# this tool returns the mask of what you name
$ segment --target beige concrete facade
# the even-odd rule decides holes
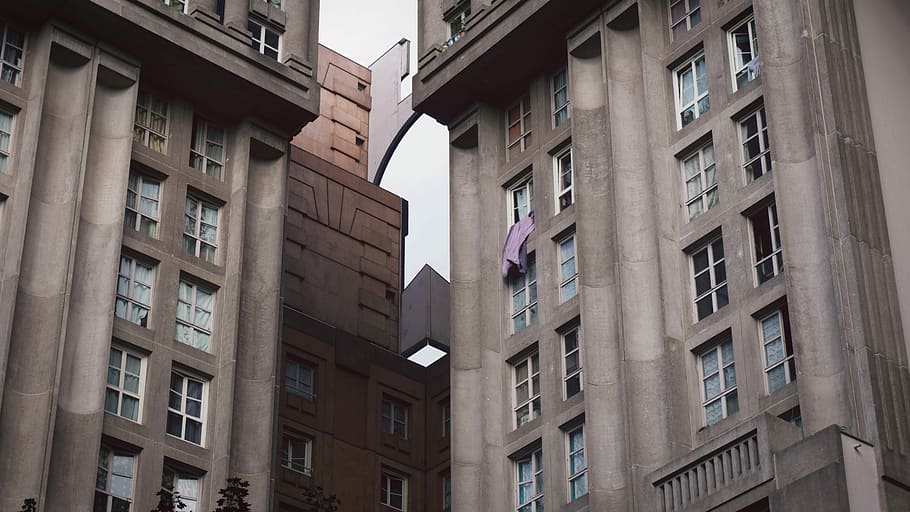
[[[450,132],[452,284],[451,347],[453,427],[452,466],[454,511],[789,510],[904,510],[910,507],[910,374],[907,369],[906,318],[903,218],[907,213],[896,133],[904,133],[890,104],[906,105],[906,91],[884,77],[886,59],[893,77],[906,77],[908,65],[879,55],[894,55],[893,37],[873,34],[876,23],[895,28],[899,42],[907,39],[906,10],[892,2],[740,0],[723,2],[664,1],[420,1],[418,70],[414,88],[414,109],[447,124]],[[536,273],[500,277],[500,255],[510,226],[529,210],[535,212],[535,229],[527,244]],[[581,385],[574,377],[573,339],[580,339]],[[448,31],[457,18],[467,26],[456,39]]]

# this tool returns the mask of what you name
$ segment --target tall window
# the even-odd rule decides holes
[[[783,271],[783,266],[779,224],[775,202],[750,216],[753,238],[753,245],[755,253],[755,276],[757,283],[761,284]]]
[[[135,473],[135,454],[112,448],[105,444],[101,444],[96,475],[96,487],[93,508],[93,512],[130,512],[132,508]]]
[[[135,230],[153,238],[157,238],[157,229],[159,221],[159,210],[161,186],[161,182],[142,175],[137,174],[131,171],[129,177],[125,213],[124,228],[128,230]]]
[[[743,167],[745,171],[747,182],[751,182],[772,170],[772,165],[769,142],[767,122],[764,107],[762,107],[740,121],[740,133],[743,152]]]
[[[146,92],[140,92],[137,99],[133,137],[134,141],[142,144],[158,152],[165,153],[168,135],[168,103]]]
[[[736,381],[736,376],[733,344],[731,339],[727,338],[701,354],[700,359],[703,403],[706,425],[711,425],[737,412],[739,408]]]
[[[700,0],[670,0],[670,22],[671,32],[674,40],[694,27],[701,21]]]
[[[755,19],[751,15],[729,31],[728,36],[734,90],[738,90],[759,75],[759,60]]]
[[[442,405],[442,433],[443,437],[448,437],[451,432],[451,407],[448,401]]]
[[[533,179],[529,172],[527,177],[522,179],[516,184],[509,188],[508,192],[509,196],[510,224],[513,224],[528,216],[533,209]]]
[[[554,125],[558,127],[565,123],[569,117],[569,102],[567,84],[567,69],[564,68],[555,74],[552,78],[553,104],[553,113]]]
[[[200,489],[200,477],[196,475],[183,472],[169,466],[165,465],[162,476],[162,488],[171,492],[185,506],[178,511],[181,512],[202,512],[199,507]]]
[[[584,423],[566,432],[567,444],[568,480],[569,498],[570,502],[575,500],[587,494],[587,468],[584,443]]]
[[[141,397],[144,379],[145,358],[118,347],[111,347],[109,354],[109,361],[107,373],[107,382],[104,405],[105,411],[128,419],[136,422],[140,422],[141,406]]]
[[[442,476],[442,494],[443,498],[442,500],[443,510],[447,510],[451,508],[451,477],[450,473],[447,473]]]
[[[20,86],[23,67],[23,58],[25,42],[25,33],[8,25],[5,21],[0,20],[0,43],[2,43],[2,51],[0,51],[0,79],[16,86]]]
[[[708,144],[700,148],[682,160],[683,176],[685,181],[686,195],[686,205],[689,221],[693,219],[717,204],[718,200],[718,189],[714,155],[713,143],[709,142]]]
[[[507,150],[510,158],[517,156],[521,152],[525,151],[532,140],[532,130],[531,113],[530,96],[526,94],[508,109],[506,114],[507,128]]]
[[[517,512],[544,512],[543,458],[541,449],[537,449],[529,455],[515,461],[516,467],[516,508]]]
[[[763,347],[766,379],[768,391],[770,394],[797,379],[796,364],[790,331],[788,312],[785,307],[766,316],[759,321]]]
[[[391,434],[402,439],[407,439],[408,435],[408,407],[400,403],[389,400],[382,400],[382,432]]]
[[[577,267],[575,241],[575,234],[574,233],[564,238],[557,243],[560,267],[560,302],[564,302],[574,297],[577,293],[577,280],[578,274]]]
[[[182,13],[186,13],[186,0],[163,0],[164,4],[171,6],[173,10]],[[184,510],[184,512],[190,512],[188,511]]]
[[[407,479],[401,475],[384,469],[381,476],[381,490],[380,503],[396,510],[405,511],[407,502]]]
[[[539,355],[536,351],[513,365],[514,379],[514,406],[516,429],[538,417],[541,411]]]
[[[281,466],[306,475],[311,475],[311,454],[312,444],[310,440],[285,433],[282,438]]]
[[[675,78],[674,85],[676,97],[677,117],[678,128],[684,127],[709,111],[710,107],[710,102],[708,94],[708,83],[705,56],[703,52],[698,53],[675,70]]]
[[[570,398],[580,392],[583,388],[582,360],[579,330],[579,326],[575,325],[561,334],[564,366],[563,370],[564,394],[566,399]]]
[[[167,419],[167,433],[176,437],[201,446],[203,442],[205,408],[204,397],[206,383],[201,380],[173,371],[171,375]]]
[[[313,368],[294,359],[288,358],[285,365],[285,390],[289,393],[300,397],[306,400],[311,401],[315,399],[314,390],[314,370]]]
[[[281,36],[278,32],[271,28],[253,20],[248,20],[248,29],[251,35],[251,46],[260,53],[278,62],[280,53],[280,44]]]
[[[223,128],[198,117],[194,117],[189,164],[192,168],[219,179],[223,178],[225,132]]]
[[[208,262],[215,263],[218,239],[219,209],[216,205],[211,204],[191,195],[187,195],[185,202],[183,245],[185,251]]]
[[[212,331],[212,313],[214,305],[214,294],[192,283],[181,280],[179,286],[175,337],[176,341],[192,346],[205,351],[209,351]]]
[[[698,321],[727,305],[729,301],[726,280],[725,262],[722,238],[717,238],[694,252],[691,256],[693,271],[695,291],[695,303]]]
[[[149,316],[151,305],[151,297],[154,274],[153,266],[126,255],[121,255],[118,277],[115,306],[115,315],[143,327],[148,327]]]
[[[512,301],[512,314],[513,332],[517,333],[536,321],[537,313],[537,294],[536,263],[533,255],[528,255],[528,266],[527,273],[523,274],[519,274],[513,278],[511,285]]]
[[[11,157],[11,143],[13,128],[14,115],[0,109],[0,173],[7,173],[8,163]]]
[[[556,183],[556,188],[557,212],[560,212],[567,208],[574,203],[574,176],[572,164],[572,157],[571,146],[556,155],[554,159],[554,171]]]

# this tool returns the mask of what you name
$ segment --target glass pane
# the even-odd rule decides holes
[[[693,264],[695,272],[698,273],[702,271],[707,268],[708,264],[708,259],[707,250],[703,249],[693,255]]]
[[[124,395],[123,400],[121,411],[121,415],[125,417],[134,421],[138,421],[139,402],[136,398]]]
[[[714,311],[713,307],[713,303],[710,295],[696,302],[698,319],[700,320],[710,315]]]
[[[124,389],[129,392],[138,394],[139,390],[139,378],[135,376],[127,373],[124,377]]]
[[[168,407],[175,410],[182,410],[182,394],[181,394],[172,390],[169,393]]]
[[[578,369],[579,365],[578,364],[578,360],[579,352],[574,352],[565,357],[566,372],[571,373]]]
[[[203,384],[200,382],[188,379],[187,382],[187,396],[193,398],[200,400],[202,399],[203,388]]]
[[[702,357],[703,376],[707,376],[712,374],[718,371],[718,365],[716,355],[716,350],[712,350],[712,351]]]
[[[727,414],[728,416],[738,412],[738,396],[736,392],[733,392],[726,396]]]
[[[195,418],[201,418],[201,402],[194,400],[186,400],[186,414]]]
[[[566,380],[566,397],[569,398],[573,396],[581,391],[581,386],[580,373]]]
[[[766,356],[766,365],[770,366],[784,359],[785,357],[783,345],[782,341],[779,339],[766,345],[765,344]]]
[[[776,338],[780,336],[780,328],[779,315],[775,314],[762,320],[762,328],[764,340],[767,341]]]
[[[777,390],[786,385],[786,365],[780,365],[768,372],[768,383],[769,393],[772,393]]]
[[[722,406],[720,400],[710,403],[705,407],[706,419],[707,425],[711,425],[723,419],[723,411]]]
[[[727,290],[727,286],[722,286],[716,290],[716,296],[717,308],[719,309],[727,305],[729,301]]]
[[[584,455],[583,451],[578,453],[577,453],[570,456],[570,472],[573,476],[582,470],[585,469],[585,462]]]
[[[127,353],[126,366],[126,370],[131,373],[135,375],[139,375],[141,367],[141,359],[131,355]]]
[[[727,341],[721,345],[722,361],[723,365],[727,365],[733,362],[734,358],[733,346],[731,341]]]
[[[186,434],[184,438],[188,441],[197,444],[201,444],[202,424],[196,421],[187,419],[186,424]]]
[[[701,295],[707,292],[711,287],[710,272],[704,272],[695,277],[696,295]]]
[[[175,436],[180,437],[182,433],[182,417],[174,412],[168,412],[167,423],[167,433]]]
[[[725,389],[728,389],[736,385],[736,380],[735,365],[731,365],[724,368],[724,377]]]
[[[115,386],[119,387],[120,381],[120,372],[118,369],[108,367],[108,376],[107,380],[109,385]]]
[[[704,380],[705,399],[711,399],[719,395],[722,391],[720,379],[720,374],[715,374]]]
[[[119,393],[113,390],[108,388],[106,390],[104,407],[105,411],[116,414],[118,413],[118,409]]]

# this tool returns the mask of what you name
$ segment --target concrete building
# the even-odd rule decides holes
[[[283,232],[290,139],[318,114],[318,85],[315,79],[318,0],[78,0],[0,4],[2,35],[0,95],[0,400],[0,510],[18,510],[25,498],[36,498],[42,511],[151,510],[163,483],[175,486],[192,511],[212,510],[228,475],[248,480],[254,510],[270,510],[273,464],[274,398],[280,334]]]
[[[903,163],[910,69],[904,54],[910,34],[910,11],[898,0],[734,0],[715,2],[688,0],[436,0],[419,2],[418,72],[415,78],[413,106],[448,126],[450,135],[451,245],[452,483],[454,511],[798,511],[805,510],[900,511],[910,509],[910,382],[905,325],[910,325],[910,239],[903,225],[910,185]],[[532,213],[535,227],[527,241],[528,265],[502,278],[501,260],[510,227]]]

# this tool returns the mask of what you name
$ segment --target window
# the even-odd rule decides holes
[[[569,117],[569,102],[567,84],[567,70],[564,68],[555,74],[552,78],[553,102],[553,112],[554,126],[558,127],[565,123]]]
[[[792,424],[802,430],[802,423],[800,407],[797,406],[789,410],[778,416],[779,418]]]
[[[583,388],[582,361],[579,330],[579,326],[575,325],[561,334],[564,367],[563,372],[564,387],[565,399],[570,398],[580,392]]]
[[[442,476],[442,493],[443,509],[447,510],[451,508],[451,476],[448,472]]]
[[[201,380],[173,371],[171,375],[167,419],[167,433],[176,437],[201,446],[203,441],[205,408],[204,397],[206,383]]]
[[[281,466],[306,475],[311,475],[311,466],[310,462],[312,443],[309,439],[305,439],[285,433],[282,438]]]
[[[135,422],[140,422],[141,406],[141,396],[144,385],[144,369],[146,362],[145,358],[129,351],[118,347],[110,347],[104,407],[105,411],[126,418]]]
[[[442,405],[442,433],[443,437],[448,437],[451,432],[451,407],[449,402]]]
[[[541,449],[537,449],[531,454],[516,461],[516,476],[517,504],[516,511],[521,512],[544,512],[543,458]]]
[[[456,42],[459,37],[466,29],[466,20],[471,14],[470,3],[466,0],[451,17],[447,18],[448,33],[450,44]]]
[[[135,461],[136,455],[121,450],[117,450],[103,443],[100,449],[96,478],[96,487],[93,508],[93,512],[128,512],[132,510],[133,492],[135,473]]]
[[[149,316],[152,299],[151,295],[154,276],[154,269],[152,265],[140,261],[130,256],[121,255],[116,294],[115,309],[115,316],[127,320],[143,327],[148,327]]]
[[[214,294],[201,288],[197,285],[181,280],[179,286],[177,309],[176,328],[175,340],[202,350],[209,351],[210,346],[212,315],[214,304]]]
[[[751,15],[728,32],[729,47],[732,70],[734,91],[741,88],[759,75],[759,60],[755,19]]]
[[[567,445],[568,479],[569,501],[573,501],[587,494],[587,481],[586,477],[587,469],[585,454],[584,439],[584,425],[582,424],[566,433]]]
[[[225,129],[195,116],[193,124],[189,165],[193,168],[215,178],[223,179]]]
[[[0,79],[16,86],[20,86],[23,67],[23,58],[25,42],[25,33],[8,25],[5,21],[0,20],[0,36],[2,36],[2,53],[0,53]]]
[[[174,11],[180,12],[182,13],[186,13],[186,0],[163,0],[164,4],[172,7]],[[188,510],[183,512],[189,512]]]
[[[796,364],[790,331],[789,319],[787,308],[782,308],[759,320],[763,349],[765,366],[764,370],[769,394],[783,387],[787,384],[797,379]]]
[[[761,107],[740,122],[740,132],[743,150],[743,165],[748,183],[752,182],[772,170],[771,156],[769,150],[769,143],[767,122],[764,108]]]
[[[170,492],[184,504],[185,508],[178,508],[179,512],[202,512],[199,507],[200,489],[200,477],[196,475],[186,473],[165,465],[162,476],[162,488]]]
[[[736,377],[733,344],[731,338],[727,338],[700,355],[703,403],[706,425],[709,426],[737,412],[739,408],[736,384]]]
[[[710,141],[708,144],[700,148],[682,160],[683,175],[686,191],[686,205],[689,221],[716,205],[718,201],[718,189],[713,145]]]
[[[6,173],[11,155],[11,143],[13,128],[14,115],[0,109],[0,173]]]
[[[710,102],[708,94],[708,83],[705,56],[703,52],[698,53],[675,70],[675,77],[674,86],[676,98],[677,115],[677,128],[685,127],[702,115],[708,112],[710,108]]]
[[[526,274],[519,274],[514,277],[512,283],[512,320],[514,333],[518,333],[528,326],[536,321],[537,313],[537,294],[536,263],[533,254],[528,256],[528,268]]]
[[[165,153],[168,134],[168,103],[146,92],[139,92],[137,99],[133,137],[134,141],[161,153]]]
[[[556,182],[556,191],[557,213],[564,210],[574,203],[574,176],[572,164],[572,157],[571,146],[557,154],[554,159],[554,171]]]
[[[406,511],[407,495],[407,479],[403,476],[399,474],[384,470],[381,477],[381,490],[380,503],[396,510],[402,511]]]
[[[693,268],[695,291],[695,303],[698,321],[703,319],[728,304],[728,294],[726,280],[725,264],[722,238],[717,238],[694,252],[691,256]]]
[[[515,398],[515,413],[516,429],[540,416],[541,409],[539,356],[536,351],[513,365]]]
[[[670,0],[670,22],[672,38],[675,40],[680,36],[699,24],[701,18],[700,5],[700,0]]]
[[[382,432],[391,434],[402,439],[407,439],[408,410],[408,406],[389,400],[382,400]]]
[[[776,208],[776,204],[772,203],[750,217],[753,237],[753,245],[755,253],[755,276],[757,284],[761,284],[783,271],[783,266],[779,223]]]
[[[560,302],[564,302],[574,297],[577,293],[577,279],[578,275],[576,258],[575,239],[575,233],[572,234],[558,242],[558,246],[560,269]]]
[[[218,238],[219,209],[217,206],[188,194],[185,201],[183,247],[185,251],[210,263],[215,263]]]
[[[511,158],[526,150],[532,140],[530,96],[526,94],[518,101],[507,110],[506,118],[507,124],[507,146],[508,156]]]
[[[519,182],[508,189],[509,199],[510,221],[510,225],[518,222],[529,215],[533,210],[533,179],[529,172],[527,178],[522,178]]]
[[[137,231],[153,238],[157,238],[157,229],[160,217],[159,210],[161,182],[135,173],[131,171],[129,177],[125,212],[124,229]]]
[[[290,358],[287,358],[285,366],[285,390],[289,393],[309,401],[315,400],[314,387],[314,368]]]
[[[278,32],[256,21],[248,20],[248,29],[251,35],[251,45],[253,49],[266,56],[278,62],[280,53],[280,43],[281,37]]]
[[[278,8],[281,8],[282,2],[281,0],[266,0],[269,4],[274,6]]]

